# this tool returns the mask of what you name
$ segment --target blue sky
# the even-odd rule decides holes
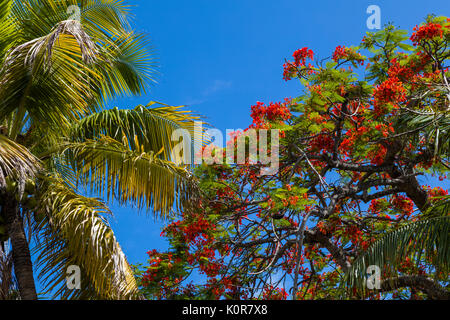
[[[188,105],[190,109],[202,114],[208,122],[220,130],[246,128],[250,123],[250,106],[258,102],[282,101],[285,97],[296,97],[302,93],[298,82],[285,82],[282,77],[282,67],[285,58],[289,59],[295,50],[305,46],[313,49],[318,59],[329,57],[337,45],[357,45],[368,30],[365,22],[369,16],[366,12],[368,5],[378,5],[381,10],[381,25],[391,22],[403,29],[410,30],[430,13],[450,16],[450,6],[448,0],[419,1],[415,0],[406,1],[320,0],[312,1],[290,0],[197,0],[193,1],[177,0],[168,1],[154,0],[126,0],[133,5],[132,11],[134,15],[133,24],[136,30],[148,34],[159,64],[157,82],[146,96],[123,99],[111,103],[111,107],[131,107],[154,100],[173,105]],[[122,208],[112,205],[116,217],[111,223],[117,237],[131,263],[146,263],[146,252],[151,249],[164,249],[166,244],[159,238],[161,223],[155,221],[151,215],[128,208]]]

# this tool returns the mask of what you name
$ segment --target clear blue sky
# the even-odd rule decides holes
[[[285,82],[282,78],[282,67],[285,58],[289,58],[296,49],[306,46],[314,50],[318,58],[329,57],[337,45],[357,45],[368,30],[365,22],[369,16],[366,12],[368,5],[378,5],[381,9],[381,25],[391,22],[404,29],[410,30],[430,13],[450,16],[450,2],[446,0],[419,1],[415,0],[406,1],[322,0],[311,1],[291,0],[197,0],[193,1],[179,0],[166,1],[156,0],[125,0],[133,6],[135,30],[149,34],[159,66],[158,82],[147,96],[124,99],[111,104],[111,106],[130,107],[153,100],[164,102],[173,105],[189,105],[189,109],[204,115],[209,123],[221,130],[247,127],[250,123],[250,106],[257,101],[271,102],[300,95],[301,91],[298,82]],[[112,206],[116,218],[111,223],[117,237],[131,263],[145,263],[147,258],[146,251],[153,248],[162,249],[166,246],[159,236],[161,225],[150,216],[131,209]]]

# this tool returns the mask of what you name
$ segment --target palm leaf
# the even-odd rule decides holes
[[[118,96],[128,96],[146,93],[146,89],[149,83],[154,82],[156,64],[151,54],[149,42],[145,35],[129,32],[110,39],[105,39],[105,42],[100,47],[99,58],[95,71],[102,75],[103,79],[102,86],[96,89],[102,94],[105,101]]]
[[[441,272],[445,274],[449,273],[450,249],[450,216],[439,216],[418,221],[407,224],[400,228],[384,235],[374,243],[364,252],[356,258],[346,275],[345,282],[348,288],[356,288],[361,292],[365,292],[365,278],[360,275],[365,275],[368,267],[372,265],[379,266],[385,274],[393,273],[397,274],[396,270],[400,263],[407,257],[411,257],[415,260],[417,265],[424,258],[431,262],[436,268],[436,273]]]
[[[9,49],[12,48],[20,36],[10,18],[12,3],[13,5],[13,0],[0,0],[0,63],[3,62],[5,56]]]
[[[55,25],[70,18],[72,13],[69,9],[73,6],[80,8],[80,21],[87,30],[89,35],[95,37],[97,41],[105,37],[110,37],[119,33],[128,31],[130,27],[128,23],[129,7],[120,0],[88,0],[84,1],[70,0],[61,0],[57,1],[51,0],[15,0],[12,10],[16,21],[17,28],[21,29],[29,40],[41,37],[49,33]]]
[[[118,96],[144,93],[148,83],[153,81],[152,77],[155,72],[153,61],[148,50],[148,42],[143,34],[137,34],[132,31],[128,22],[129,6],[118,0],[92,0],[88,1],[62,0],[57,2],[48,0],[39,1],[29,0],[27,1],[15,1],[12,11],[12,17],[16,26],[24,35],[25,41],[32,41],[46,36],[54,31],[55,26],[66,25],[79,25],[82,30],[95,45],[98,50],[96,57],[95,73],[102,76],[102,81],[91,83],[90,90],[94,92],[100,97],[95,103],[101,105],[108,99]],[[69,20],[70,14],[69,8],[78,8],[80,16],[80,21]]]
[[[449,111],[435,112],[429,110],[428,114],[416,114],[412,112],[403,112],[398,118],[396,127],[399,132],[415,132],[415,134],[410,135],[412,139],[411,143],[415,144],[419,144],[421,138],[426,137],[428,142],[432,143],[430,150],[434,150],[435,157],[438,154],[446,156],[450,156],[450,122]]]
[[[71,138],[75,141],[82,141],[86,139],[94,139],[104,135],[108,136],[116,140],[122,140],[124,136],[128,140],[130,149],[135,151],[142,147],[145,152],[159,153],[160,157],[165,160],[171,160],[178,163],[179,158],[171,152],[176,142],[172,140],[172,135],[176,130],[183,129],[188,131],[191,138],[190,143],[201,143],[202,131],[194,122],[200,118],[189,111],[182,110],[181,107],[173,107],[155,102],[151,102],[146,106],[140,105],[133,109],[120,109],[116,108],[95,113],[76,122],[71,133]],[[163,105],[154,109],[149,107],[155,104]]]
[[[79,195],[69,186],[59,179],[54,177],[46,177],[40,182],[39,190],[43,190],[38,197],[38,206],[36,211],[38,235],[35,251],[39,253],[38,260],[39,276],[47,290],[44,294],[54,291],[54,297],[77,299],[90,298],[94,297],[102,299],[130,299],[139,297],[137,286],[130,267],[105,217],[110,214],[109,210],[99,199],[87,198]],[[81,290],[68,290],[66,284],[66,270],[71,265],[79,266],[82,271],[81,280]]]
[[[17,110],[16,120],[11,129],[13,138],[17,134],[22,125],[23,114],[28,113],[31,123],[46,124],[52,127],[56,127],[60,130],[68,127],[68,121],[77,119],[81,116],[97,110],[94,104],[88,102],[99,100],[89,90],[93,83],[100,81],[100,77],[87,65],[96,59],[96,51],[95,46],[76,21],[68,21],[58,25],[53,32],[44,37],[27,42],[15,48],[8,55],[0,71],[0,117],[5,118],[11,113]]]
[[[62,144],[63,152],[72,166],[81,183],[86,186],[93,192],[106,198],[110,201],[116,199],[122,204],[127,202],[135,205],[139,208],[153,209],[154,213],[164,217],[176,208],[180,208],[182,203],[191,195],[192,189],[188,186],[193,183],[190,173],[185,168],[176,166],[171,162],[159,158],[157,153],[144,151],[144,147],[138,145],[135,150],[129,150],[129,142],[124,135],[122,143],[107,136],[103,136],[97,139],[80,142]]]
[[[0,134],[0,190],[7,186],[6,177],[12,178],[18,182],[18,190],[20,195],[23,193],[27,179],[34,179],[40,168],[40,164],[37,158],[28,151],[27,149],[4,136]]]
[[[4,61],[0,74],[0,118],[4,118],[15,112],[17,120],[10,127],[14,139],[24,125],[23,117],[28,114],[31,123],[45,124],[58,131],[67,129],[69,122],[99,110],[106,100],[119,96],[144,93],[149,81],[152,82],[153,67],[152,60],[145,47],[147,43],[144,36],[135,34],[128,30],[127,9],[120,1],[105,1],[84,1],[80,4],[76,1],[14,1],[11,12],[8,16],[8,29],[12,24],[16,28],[8,34],[21,34],[26,42],[12,48],[6,56],[0,57]],[[109,21],[111,30],[106,30],[107,25],[103,25],[101,30],[93,31],[94,26],[88,21],[67,20],[67,8],[71,5],[78,5],[87,14]],[[98,17],[107,13],[107,17]]]

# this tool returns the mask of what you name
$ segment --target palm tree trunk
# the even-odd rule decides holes
[[[19,216],[19,207],[14,195],[7,194],[3,200],[2,211],[3,216],[5,217],[8,234],[11,240],[13,264],[14,264],[14,271],[18,284],[21,299],[26,300],[37,300],[37,297],[33,273],[31,257],[29,246],[25,233],[22,220]]]

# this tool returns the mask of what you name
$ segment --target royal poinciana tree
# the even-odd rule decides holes
[[[308,47],[294,51],[293,60],[284,63],[284,80],[300,80],[304,90],[302,96],[279,103],[264,104],[259,102],[250,110],[253,121],[249,128],[258,130],[271,128],[280,130],[280,168],[275,175],[260,175],[262,164],[225,165],[221,164],[199,166],[196,171],[204,195],[166,226],[161,234],[169,239],[170,247],[166,252],[149,251],[149,265],[137,272],[144,292],[149,298],[270,299],[309,299],[368,298],[449,299],[449,203],[447,174],[449,170],[450,92],[448,62],[449,58],[450,18],[430,17],[414,29],[411,35],[390,25],[378,32],[367,34],[358,47],[338,46],[329,58],[321,59]],[[379,267],[380,282],[368,282],[368,266]],[[228,143],[236,143],[237,136]]]

